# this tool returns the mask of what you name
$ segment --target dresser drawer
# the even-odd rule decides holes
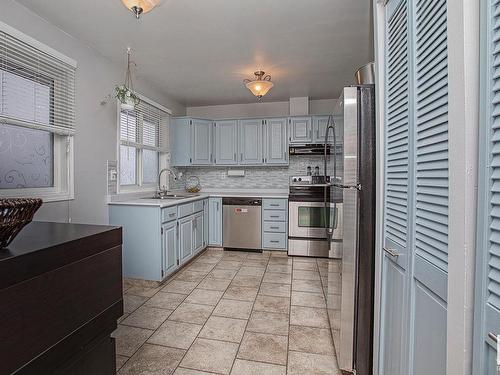
[[[166,222],[174,220],[178,219],[177,218],[177,208],[175,205],[174,207],[170,207],[162,209],[161,212],[161,216],[162,222]]]
[[[204,207],[203,203],[204,201],[202,200],[197,201],[193,202],[193,212],[198,212],[203,211],[203,207]]]
[[[263,233],[263,247],[265,248],[276,249],[286,249],[286,245],[287,239],[286,234],[282,233]]]
[[[285,211],[264,210],[263,215],[264,222],[265,221],[286,221],[287,217],[287,212]]]
[[[263,208],[264,210],[268,209],[273,210],[286,210],[287,208],[287,200],[285,199],[263,199]]]
[[[266,232],[286,233],[286,223],[284,222],[272,222],[264,221],[263,226],[263,231]]]
[[[182,218],[190,215],[194,212],[193,209],[193,203],[187,203],[178,206],[178,218]]]

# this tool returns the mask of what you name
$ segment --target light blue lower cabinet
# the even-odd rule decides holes
[[[209,226],[208,224],[209,234],[208,243],[210,246],[214,246],[219,247],[223,246],[222,241],[222,198],[212,197],[209,200]]]
[[[179,239],[180,263],[181,265],[188,261],[192,257],[194,248],[193,243],[193,217],[187,217],[182,219],[178,221]]]
[[[110,225],[121,226],[123,230],[122,258],[123,266],[123,276],[127,278],[140,279],[161,282],[206,247],[208,240],[208,226],[205,217],[210,217],[208,198],[185,205],[173,206],[162,209],[154,206],[110,205],[109,211]],[[179,213],[187,213],[195,212],[178,219]]]
[[[287,250],[288,240],[288,235],[287,231],[288,225],[288,199],[263,199],[262,204],[263,209],[262,212],[262,226],[263,230],[262,237],[262,248],[270,250]]]
[[[162,263],[163,277],[166,277],[178,268],[179,262],[177,243],[177,224],[176,220],[171,222],[168,222],[162,225]]]

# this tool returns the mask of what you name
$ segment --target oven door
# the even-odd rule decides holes
[[[342,235],[341,231],[342,227],[342,203],[330,203],[325,216],[325,206],[323,202],[307,202],[289,201],[289,237],[313,238],[318,239],[326,239],[326,228],[333,228],[333,235],[332,239],[341,239]]]

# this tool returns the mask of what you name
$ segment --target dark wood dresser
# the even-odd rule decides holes
[[[33,222],[26,226],[8,248],[0,250],[0,374],[48,374],[95,375],[115,373],[115,344],[110,335],[117,327],[116,321],[123,313],[122,284],[122,229],[117,227],[39,222]]]

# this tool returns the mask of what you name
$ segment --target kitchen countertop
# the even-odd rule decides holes
[[[120,198],[120,200],[112,201],[107,204],[112,205],[122,205],[145,206],[155,206],[163,208],[191,202],[210,197],[246,197],[265,198],[288,199],[288,189],[277,189],[275,190],[228,190],[220,191],[205,190],[192,197],[177,199],[167,199],[163,200],[159,199],[135,198]],[[185,192],[172,191],[172,193],[181,194],[190,194]]]

